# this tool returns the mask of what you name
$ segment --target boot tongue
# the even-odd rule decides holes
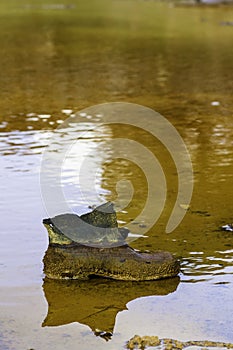
[[[107,202],[102,205],[97,207],[91,212],[80,216],[81,219],[91,225],[102,228],[117,228],[118,226],[116,212],[115,212],[113,203],[109,202]]]

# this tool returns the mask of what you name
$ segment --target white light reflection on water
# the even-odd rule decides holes
[[[88,206],[99,205],[106,201],[104,197],[109,192],[102,188],[103,165],[109,157],[109,150],[104,141],[111,139],[111,131],[106,128],[100,128],[96,129],[92,124],[84,121],[83,123],[69,123],[68,127],[64,128],[62,127],[56,130],[50,140],[49,147],[43,164],[41,168],[41,181],[46,181],[50,189],[48,201],[49,215],[52,216],[64,212],[64,208],[69,212],[76,212],[80,214],[87,211]],[[91,187],[85,186],[95,179],[95,186]],[[62,196],[58,197],[57,189],[62,187]],[[85,159],[85,172],[81,172]],[[58,167],[62,156],[62,168]]]

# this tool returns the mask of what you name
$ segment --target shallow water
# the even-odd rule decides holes
[[[232,232],[220,231],[221,225],[232,222],[233,185],[233,59],[233,27],[221,24],[233,20],[233,9],[229,7],[184,7],[150,1],[82,1],[73,1],[71,6],[45,1],[19,3],[2,1],[0,5],[1,27],[0,36],[2,53],[1,57],[0,106],[1,193],[0,208],[1,216],[0,295],[0,349],[91,349],[121,349],[127,340],[136,334],[147,334],[184,340],[208,340],[233,342],[232,299],[233,266]],[[48,244],[47,234],[41,223],[49,208],[53,208],[56,215],[61,203],[55,203],[56,183],[48,172],[47,180],[51,191],[51,202],[44,207],[40,182],[42,154],[52,140],[56,143],[51,156],[56,165],[56,156],[65,144],[57,135],[69,135],[68,141],[77,139],[77,131],[81,134],[77,148],[72,148],[64,163],[62,186],[68,204],[80,214],[89,210],[88,205],[99,205],[103,200],[116,200],[116,183],[123,179],[130,181],[135,192],[130,205],[118,215],[119,224],[129,226],[133,233],[143,233],[150,224],[150,213],[139,221],[132,223],[144,206],[147,193],[146,177],[134,163],[119,159],[112,159],[113,152],[110,146],[114,139],[126,135],[151,149],[159,160],[167,179],[167,201],[161,216],[154,226],[145,234],[149,237],[136,240],[131,244],[136,248],[153,250],[161,249],[170,251],[182,260],[180,279],[142,283],[130,283],[102,280],[93,280],[86,282],[60,282],[44,280],[42,260]],[[177,172],[169,154],[161,143],[155,142],[145,131],[126,126],[120,128],[116,125],[89,130],[100,116],[82,115],[78,130],[71,134],[77,124],[68,126],[62,122],[74,116],[76,112],[91,105],[114,101],[132,102],[152,108],[167,118],[180,133],[188,148],[193,163],[194,187],[191,203],[182,222],[172,233],[166,234],[165,229],[177,194]],[[84,168],[84,180],[95,178],[95,190],[86,187],[82,197],[73,160],[84,155],[91,161]],[[96,328],[114,333],[108,342],[93,333]],[[122,186],[123,195],[129,183]]]

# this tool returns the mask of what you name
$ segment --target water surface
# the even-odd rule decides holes
[[[233,185],[233,97],[233,31],[231,26],[220,25],[224,21],[233,21],[233,10],[229,7],[180,7],[152,1],[79,1],[56,3],[47,0],[32,2],[2,1],[0,5],[1,27],[0,135],[1,163],[0,183],[1,191],[0,209],[1,215],[0,296],[1,312],[0,349],[62,349],[66,348],[75,349],[111,349],[122,348],[127,340],[135,334],[147,334],[186,340],[209,340],[233,342],[232,299],[233,266],[232,232],[222,232],[219,226],[232,222]],[[116,183],[123,178],[132,182],[135,192],[131,205],[118,216],[120,225],[127,225],[144,206],[147,190],[145,176],[136,165],[126,161],[111,159],[111,149],[105,145],[123,134],[151,148],[158,158],[166,174],[168,189],[166,205],[160,218],[147,234],[148,238],[138,239],[132,243],[135,248],[152,250],[161,249],[168,250],[182,259],[182,272],[179,279],[141,284],[123,283],[111,281],[70,282],[64,283],[44,280],[42,259],[48,243],[47,234],[41,223],[43,217],[47,216],[40,193],[41,158],[44,150],[58,132],[56,128],[70,115],[91,105],[110,101],[126,101],[148,106],[165,116],[178,130],[186,143],[192,159],[194,172],[194,190],[190,207],[180,225],[169,235],[164,231],[176,197],[177,176],[173,161],[162,144],[155,143],[144,131],[129,127],[121,128],[114,126],[87,133],[95,116],[84,115],[79,129],[86,134],[80,142],[80,156],[88,153],[99,170],[96,182],[97,199],[91,190],[85,194],[93,205],[105,200],[113,200],[116,196]],[[67,157],[63,180],[63,188],[70,204],[79,214],[88,211],[88,205],[79,195],[79,184],[76,180],[76,169]],[[102,338],[93,334],[95,328],[113,332],[113,338],[107,342]],[[141,233],[143,226],[149,223],[150,217],[145,217],[144,221],[134,225],[134,233]],[[91,168],[86,170],[86,177],[94,172]]]

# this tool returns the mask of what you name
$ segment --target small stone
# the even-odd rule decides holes
[[[177,349],[183,349],[183,347],[184,347],[182,342],[178,341],[175,341],[175,345]]]
[[[136,335],[130,339],[127,344],[127,348],[130,349],[134,349],[135,347],[139,348],[137,347],[141,346],[141,337],[138,335]]]
[[[160,343],[160,341],[158,337],[156,336],[143,336],[141,339],[144,345],[147,346],[158,346]]]

